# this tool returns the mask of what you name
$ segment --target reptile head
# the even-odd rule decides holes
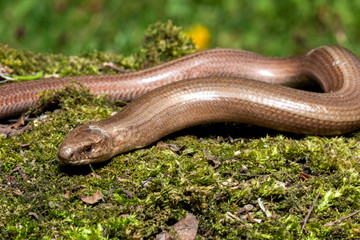
[[[83,165],[87,164],[100,162],[105,161],[112,157],[112,153],[113,145],[112,141],[109,135],[106,131],[101,128],[95,126],[91,125],[83,125],[76,128],[71,131],[66,137],[64,141],[61,145],[58,150],[58,155],[61,165]]]

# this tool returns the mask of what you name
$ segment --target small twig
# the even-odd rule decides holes
[[[6,137],[11,137],[15,135],[20,134],[31,129],[31,125],[27,125],[19,129],[14,129],[10,127],[0,127],[0,135],[4,135]]]
[[[262,175],[256,174],[242,173],[237,173],[237,175],[241,176],[256,177],[262,177],[267,176],[270,174],[266,174]]]
[[[265,213],[266,217],[271,217],[272,213],[271,215],[271,212],[267,209],[266,208],[261,200],[261,198],[258,198],[258,204],[261,210]]]
[[[118,67],[113,63],[109,62],[105,62],[104,64],[103,62],[103,66],[107,67],[111,69],[122,73],[126,73],[130,71],[129,70],[122,68]]]
[[[33,75],[17,76],[11,76],[13,77],[15,81],[29,80],[33,80],[41,78],[44,75],[43,72],[39,72]]]
[[[339,219],[332,222],[327,223],[323,225],[324,227],[331,226],[332,226],[342,221],[343,220],[344,220],[353,216],[359,213],[359,210],[358,210],[353,213],[347,216],[341,217]]]
[[[22,114],[20,118],[19,117],[18,121],[13,124],[9,125],[10,128],[17,129],[20,127],[25,125],[25,114]]]
[[[230,212],[227,212],[226,215],[227,217],[235,221],[240,221],[242,220],[235,215]]]
[[[319,191],[316,196],[314,201],[307,215],[304,220],[304,222],[301,229],[301,231],[302,233],[304,229],[307,222],[309,218],[311,213],[312,213],[314,207],[320,195],[320,191]]]
[[[25,122],[31,122],[37,119],[36,117],[30,117],[26,116],[24,119]],[[7,122],[12,123],[18,122],[20,120],[16,119],[8,119]],[[0,126],[2,125],[1,123]]]
[[[4,80],[0,82],[0,83],[4,83],[8,81],[14,81],[15,79],[2,73],[0,73],[0,78],[3,79],[4,79]]]
[[[247,219],[251,222],[254,223],[258,223],[254,220],[253,220],[249,212],[249,211],[246,210]]]

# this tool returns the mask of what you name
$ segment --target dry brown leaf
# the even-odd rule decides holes
[[[205,149],[203,149],[203,153],[205,158],[206,158],[213,163],[214,167],[215,168],[219,167],[221,163],[220,159],[213,155]]]
[[[308,180],[310,177],[310,175],[303,172],[300,172],[300,178],[302,178],[304,180]]]
[[[156,145],[157,148],[164,148],[168,149],[169,147],[169,145],[162,141],[158,141]]]
[[[102,199],[103,198],[103,194],[98,190],[97,189],[96,193],[91,196],[81,196],[81,200],[87,204],[90,204],[91,205],[96,203]]]
[[[71,191],[67,190],[65,194],[64,193],[64,198],[67,199],[70,197],[71,193]]]
[[[39,218],[38,214],[37,214],[34,212],[29,212],[28,215],[33,217],[37,220],[39,220]]]
[[[157,240],[169,240],[173,239],[188,240],[193,240],[196,238],[198,227],[198,222],[196,218],[193,214],[189,213],[184,218],[180,220],[175,224],[173,226],[174,231],[177,233],[177,236],[175,237],[165,232],[158,234],[156,237]]]

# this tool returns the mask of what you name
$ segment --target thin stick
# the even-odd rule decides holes
[[[341,217],[339,219],[329,223],[324,224],[323,226],[326,227],[328,226],[332,226],[342,221],[343,220],[344,220],[353,216],[359,213],[359,210],[358,210],[353,213],[347,216]]]
[[[320,191],[319,191],[316,196],[314,201],[307,215],[304,220],[304,222],[301,229],[301,231],[302,233],[304,229],[307,222],[309,218],[311,213],[312,213],[314,207],[320,195]]]

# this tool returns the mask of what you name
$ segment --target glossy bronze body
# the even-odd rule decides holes
[[[313,50],[302,56],[286,58],[271,58],[239,50],[223,49],[214,49],[196,53],[150,69],[124,75],[79,77],[74,79],[80,81],[93,92],[97,94],[108,94],[115,99],[131,100],[151,90],[155,89],[131,103],[113,117],[97,122],[87,124],[79,127],[70,132],[60,147],[58,152],[59,158],[63,164],[78,165],[104,161],[120,153],[146,146],[172,132],[202,123],[226,121],[249,123],[285,131],[308,134],[333,135],[349,132],[360,127],[360,60],[344,48],[333,46],[327,46]],[[0,87],[0,95],[5,97],[0,100],[2,117],[20,111],[37,101],[32,92],[49,87],[62,88],[68,79],[62,78],[51,81],[43,80],[21,84],[22,90],[15,90],[15,84]],[[305,76],[315,79],[323,89],[324,93],[309,92],[278,85],[290,85]],[[29,92],[20,95],[15,99],[11,91]],[[25,99],[32,99],[29,105]],[[15,108],[22,104],[21,110]]]

